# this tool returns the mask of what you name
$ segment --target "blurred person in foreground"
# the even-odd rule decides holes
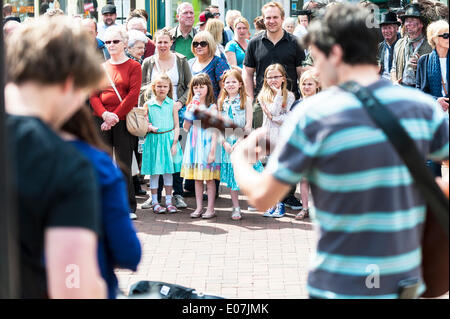
[[[94,43],[80,25],[65,17],[43,18],[28,22],[8,38],[6,57],[7,83],[5,88],[8,140],[11,159],[15,167],[13,173],[13,189],[16,195],[19,222],[21,298],[106,298],[106,286],[100,275],[96,254],[100,227],[100,193],[93,168],[89,161],[70,144],[62,140],[59,135],[61,127],[83,104],[90,90],[97,86],[103,77],[103,73]]]
[[[303,101],[290,115],[281,128],[279,138],[263,173],[252,171],[250,163],[265,153],[255,146],[258,139],[267,135],[263,128],[255,131],[237,146],[231,156],[236,179],[242,190],[259,210],[266,210],[286,195],[292,186],[304,178],[310,183],[314,204],[311,214],[320,231],[315,257],[308,276],[307,289],[311,298],[400,298],[401,280],[414,279],[417,289],[411,299],[420,296],[426,288],[422,280],[421,261],[421,246],[426,210],[425,203],[403,161],[354,95],[336,86],[352,80],[372,91],[382,104],[396,116],[407,132],[415,132],[411,137],[422,155],[438,161],[449,159],[449,127],[443,112],[434,99],[414,88],[402,87],[380,78],[376,55],[378,42],[377,30],[366,26],[366,21],[370,11],[347,3],[328,8],[322,18],[311,23],[304,44],[310,47],[322,84],[328,89]],[[377,266],[378,286],[370,276],[374,265]],[[417,127],[418,122],[425,124]]]

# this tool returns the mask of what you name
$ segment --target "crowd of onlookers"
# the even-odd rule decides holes
[[[278,141],[282,124],[302,101],[314,95],[327,85],[321,81],[310,50],[302,45],[302,39],[308,32],[308,23],[321,17],[321,10],[340,3],[310,0],[296,18],[287,17],[281,4],[272,1],[262,7],[261,16],[252,21],[256,31],[252,36],[249,21],[236,10],[226,11],[225,24],[218,19],[222,13],[217,6],[210,6],[200,14],[197,27],[192,3],[182,2],[176,10],[177,25],[159,30],[154,34],[147,33],[148,14],[142,9],[133,10],[124,25],[116,24],[117,13],[114,5],[108,4],[101,9],[101,22],[97,23],[92,19],[62,18],[63,12],[55,8],[44,13],[48,20],[33,19],[24,23],[8,18],[9,6],[4,7],[8,81],[6,98],[12,153],[17,159],[15,185],[37,185],[19,190],[18,196],[27,200],[19,202],[20,228],[29,230],[22,241],[27,252],[23,263],[24,281],[23,297],[105,297],[103,279],[107,284],[108,298],[115,298],[117,285],[113,267],[136,269],[141,255],[140,245],[130,219],[136,219],[137,196],[146,196],[144,176],[149,175],[150,194],[141,207],[157,213],[174,213],[187,207],[184,197],[195,196],[196,209],[189,215],[193,218],[212,218],[216,216],[214,208],[220,183],[230,190],[233,221],[243,218],[238,198],[240,189],[229,156],[243,139],[244,134],[221,135],[197,126],[192,112],[197,108],[213,110],[241,128],[246,135],[254,128],[265,127],[271,141]],[[414,87],[433,96],[448,116],[449,35],[448,14],[442,4],[424,0],[396,12],[389,11],[381,15],[380,30],[383,40],[379,45],[378,58],[381,77],[400,85]],[[285,216],[286,206],[298,212],[294,218],[301,220],[309,217],[308,196],[310,188],[304,177],[300,183],[301,202],[295,195],[296,185],[292,187],[287,196],[264,213],[265,217],[279,218]],[[100,270],[81,277],[83,289],[74,292],[61,284],[64,273],[60,268],[69,264]],[[148,116],[148,134],[144,137],[132,136],[127,127],[127,114],[135,107],[146,107]],[[429,165],[436,175],[448,174],[448,161],[441,164],[429,161]],[[254,170],[261,172],[266,164],[264,159],[251,163]],[[94,267],[93,252],[97,253],[99,267]],[[165,203],[161,203],[163,187],[165,191]],[[30,288],[26,282],[40,283]],[[207,209],[203,209],[203,200],[207,200]]]

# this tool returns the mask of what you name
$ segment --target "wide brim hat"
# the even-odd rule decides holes
[[[405,19],[409,17],[410,18],[417,18],[425,22],[427,21],[426,17],[423,16],[422,12],[422,8],[417,4],[411,4],[407,6],[406,5],[405,12],[400,18],[404,24]]]
[[[397,18],[397,14],[394,12],[390,11],[385,13],[381,16],[380,26],[383,25],[395,24],[399,26],[401,25]]]

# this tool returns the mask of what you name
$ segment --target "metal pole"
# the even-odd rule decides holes
[[[12,194],[10,184],[10,175],[9,162],[7,156],[9,153],[6,148],[6,134],[4,104],[4,87],[5,79],[4,64],[3,21],[3,13],[0,24],[1,28],[0,37],[0,298],[3,299],[19,298],[20,294],[19,289],[19,251],[17,225],[16,215],[13,208]],[[3,0],[1,2],[3,9]]]

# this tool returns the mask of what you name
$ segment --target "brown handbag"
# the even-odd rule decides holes
[[[364,108],[377,126],[382,129],[388,139],[408,168],[414,180],[416,186],[427,203],[427,209],[422,242],[422,277],[426,286],[426,291],[420,296],[426,298],[436,298],[449,291],[449,203],[448,199],[449,185],[441,181],[438,184],[425,165],[425,160],[418,150],[414,142],[400,124],[392,112],[383,106],[367,87],[363,87],[352,81],[339,85],[342,89],[353,94],[361,101]]]

